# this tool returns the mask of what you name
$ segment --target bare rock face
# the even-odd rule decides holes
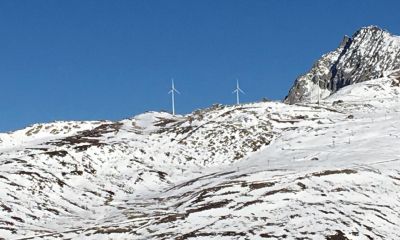
[[[392,35],[387,31],[375,26],[369,26],[360,29],[350,37],[345,36],[339,47],[335,50],[324,55],[315,63],[309,72],[297,78],[284,102],[292,104],[300,102],[316,102],[319,98],[323,98],[328,96],[345,86],[356,83],[378,78],[383,76],[385,71],[395,70],[400,68],[400,37]]]

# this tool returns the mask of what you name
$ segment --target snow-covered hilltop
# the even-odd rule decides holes
[[[400,37],[393,35],[386,31],[375,26],[368,26],[359,30],[350,37],[345,36],[341,44],[337,49],[322,56],[314,65],[310,71],[297,79],[285,100],[286,103],[309,102],[317,102],[319,93],[321,98],[326,97],[343,87],[351,84],[370,80],[382,77],[388,72],[400,69]]]
[[[264,102],[230,106],[217,105],[182,116],[176,116],[163,112],[150,112],[116,122],[108,121],[86,122],[59,122],[35,125],[15,132],[0,134],[0,239],[247,239],[400,239],[400,153],[398,149],[400,142],[400,74],[396,71],[386,71],[384,76],[366,81],[360,77],[351,84],[331,92],[319,105],[305,101],[292,104],[277,102]]]

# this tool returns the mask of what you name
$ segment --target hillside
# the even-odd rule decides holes
[[[400,91],[398,70],[390,69],[377,78],[354,82],[333,91],[318,104],[308,101],[300,101],[293,104],[271,101],[229,106],[217,105],[185,115],[174,116],[164,112],[148,112],[122,121],[60,122],[38,124],[13,132],[0,134],[0,239],[243,239],[400,239],[400,203],[400,154],[397,147],[400,143]]]

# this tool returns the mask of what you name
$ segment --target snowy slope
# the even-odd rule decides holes
[[[299,104],[289,105],[277,102],[268,102],[229,106],[218,105],[183,116],[172,116],[168,113],[150,112],[117,122],[60,122],[38,125],[12,133],[0,134],[0,237],[6,239],[34,239],[41,236],[45,239],[399,239],[400,235],[400,165],[399,146],[400,107],[397,74],[391,73],[386,77],[345,87],[322,101],[321,105],[311,104]]]
[[[38,124],[10,133],[0,133],[0,239],[400,239],[400,153],[398,149],[400,137],[400,39],[374,26],[359,29],[351,38],[345,37],[338,49],[323,56],[308,73],[297,79],[285,102],[264,102],[230,106],[217,105],[185,115],[174,116],[164,112],[148,112],[122,121],[60,122]],[[320,93],[320,105],[316,103]]]
[[[21,147],[22,144],[25,148],[29,146],[29,144],[33,145],[42,143],[53,139],[57,139],[61,137],[65,137],[76,134],[77,132],[91,129],[101,124],[101,122],[53,122],[55,123],[41,124],[35,124],[27,128],[10,133],[0,133],[0,150],[4,152],[4,151],[17,149]]]

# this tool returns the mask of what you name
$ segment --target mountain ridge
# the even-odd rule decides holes
[[[323,55],[319,60],[317,60],[309,72],[297,78],[284,101],[291,104],[299,102],[316,102],[318,99],[318,91],[321,98],[327,97],[339,89],[343,87],[351,84],[374,79],[384,76],[385,71],[397,70],[400,69],[400,38],[379,27],[371,25],[357,30],[351,37],[345,36],[337,49],[328,53]]]

